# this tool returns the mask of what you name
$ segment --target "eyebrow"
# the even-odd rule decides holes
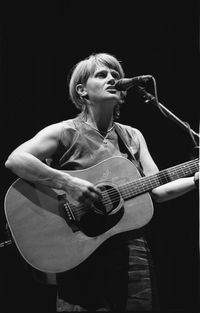
[[[113,69],[105,68],[101,68],[103,69],[99,69],[94,72],[94,74],[98,74],[97,73],[106,71],[106,72],[110,70],[112,73],[115,73],[119,75],[120,77],[120,74],[117,70]]]

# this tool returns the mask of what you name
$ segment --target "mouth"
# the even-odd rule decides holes
[[[106,88],[106,90],[112,92],[116,92],[117,91],[115,87],[114,86],[110,86]]]

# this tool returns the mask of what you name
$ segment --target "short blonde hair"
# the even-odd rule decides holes
[[[119,73],[120,78],[123,78],[125,75],[122,67],[120,63],[115,56],[112,55],[107,53],[98,53],[96,54],[94,53],[90,55],[90,56],[76,64],[72,69],[71,72],[71,76],[68,77],[69,85],[69,93],[71,101],[72,101],[79,110],[83,112],[86,108],[86,99],[85,99],[79,95],[75,87],[79,84],[85,84],[90,76],[93,75],[93,74],[95,70],[98,65],[102,65],[115,70]],[[123,99],[125,95],[124,91],[121,94],[121,98]]]

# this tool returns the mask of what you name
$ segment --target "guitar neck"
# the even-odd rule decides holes
[[[198,171],[198,159],[194,159],[194,160],[189,161],[163,170],[155,174],[146,177],[142,177],[119,187],[119,190],[122,196],[125,200],[133,197],[140,194],[150,191],[155,188],[172,181],[176,180],[180,178],[186,177],[191,175]]]

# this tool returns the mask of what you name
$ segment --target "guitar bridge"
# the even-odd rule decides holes
[[[68,219],[70,222],[75,221],[76,221],[73,213],[67,201],[66,200],[64,204],[63,204],[68,217]]]
[[[81,229],[78,226],[78,224],[72,210],[71,209],[66,197],[66,194],[61,194],[63,195],[58,195],[57,197],[59,204],[59,210],[61,217],[63,217],[68,225],[69,225],[73,232],[79,231]]]

